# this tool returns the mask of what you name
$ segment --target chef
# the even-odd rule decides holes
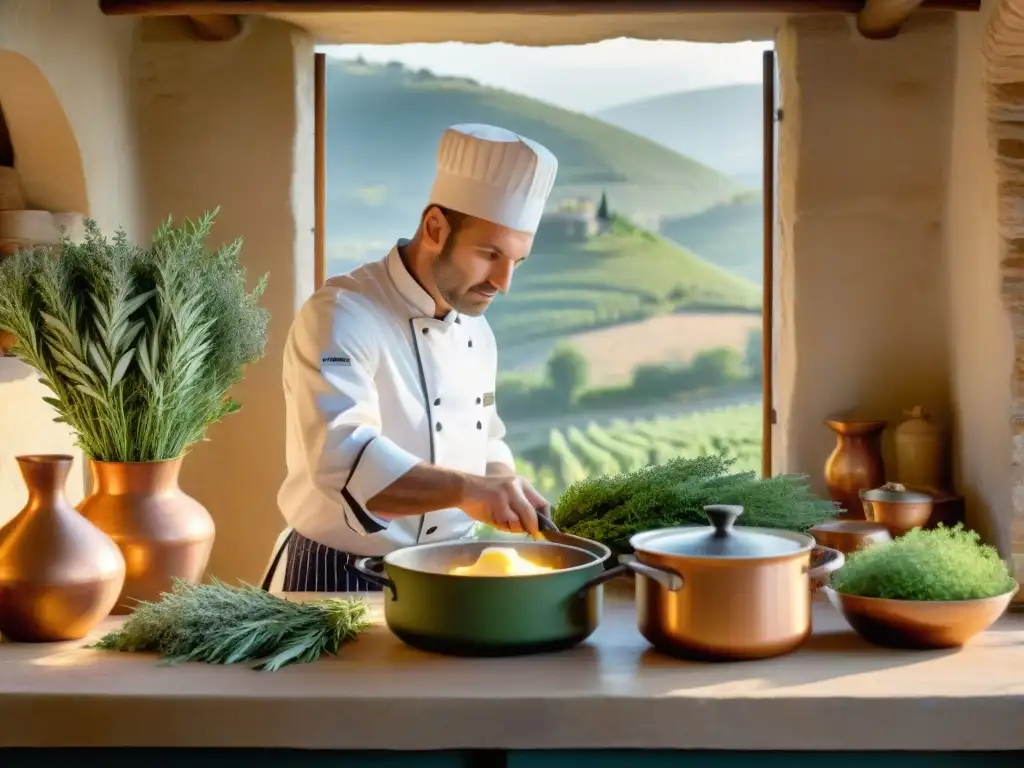
[[[494,335],[483,315],[497,294],[508,292],[514,272],[526,259],[557,172],[557,159],[540,144],[499,127],[468,123],[445,130],[436,154],[436,179],[413,239],[399,241],[385,258],[328,280],[301,308],[289,332],[284,354],[283,381],[286,409],[286,477],[277,498],[288,527],[279,537],[263,582],[264,589],[292,591],[372,591],[380,588],[360,577],[351,565],[357,557],[383,555],[398,548],[463,537],[477,520],[511,532],[537,532],[537,512],[547,501],[516,471],[495,400],[497,357]]]

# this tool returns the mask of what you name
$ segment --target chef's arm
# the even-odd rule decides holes
[[[467,485],[472,483],[471,476],[422,463],[409,472],[369,501],[368,509],[380,517],[392,517],[420,514],[442,508],[460,506],[468,494]],[[490,477],[513,477],[517,475],[512,453],[504,439],[507,430],[493,405],[489,407],[486,475]]]

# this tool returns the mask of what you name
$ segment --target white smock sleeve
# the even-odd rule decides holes
[[[307,469],[315,488],[334,504],[325,509],[343,509],[347,525],[362,535],[382,531],[389,523],[368,512],[367,502],[423,461],[383,435],[378,393],[373,376],[380,356],[379,333],[375,333],[375,321],[370,310],[358,305],[356,297],[326,293],[315,296],[302,308],[290,334],[285,353],[285,388],[293,418],[297,419]],[[330,541],[339,521],[303,518],[300,533],[317,541]],[[288,522],[298,529],[297,521]]]

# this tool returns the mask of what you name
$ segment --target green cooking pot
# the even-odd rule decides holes
[[[602,610],[602,584],[626,570],[621,567],[605,568],[612,564],[610,550],[602,544],[565,534],[551,534],[557,541],[490,542],[465,540],[413,546],[389,553],[383,558],[361,557],[354,565],[364,578],[385,588],[384,614],[388,627],[402,642],[427,651],[469,656],[506,656],[555,650],[572,646],[586,639],[598,626]],[[496,546],[515,548],[520,556],[534,563],[557,569],[543,574],[504,577],[451,575],[452,568],[474,564],[484,549]]]

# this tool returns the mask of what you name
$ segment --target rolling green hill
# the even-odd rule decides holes
[[[566,336],[576,332],[638,320],[658,314],[690,309],[746,309],[759,307],[761,293],[754,283],[734,276],[661,237],[617,217],[608,232],[575,243],[547,242],[539,237],[528,261],[517,272],[509,295],[498,297],[486,315],[503,350],[536,340]]]
[[[762,283],[763,198],[760,192],[740,194],[734,201],[713,207],[706,211],[687,217],[670,218],[663,220],[660,228],[661,234],[724,269],[758,284]]]
[[[680,216],[697,213],[742,191],[739,183],[721,173],[651,141],[597,119],[521,95],[480,85],[468,79],[436,76],[426,70],[412,71],[399,64],[379,65],[333,59],[327,63],[328,174],[328,246],[334,258],[364,259],[386,242],[412,233],[432,182],[437,141],[447,125],[463,122],[493,123],[532,137],[553,151],[561,163],[552,202],[582,196],[597,198],[604,189],[615,202],[617,210],[650,227],[662,215]]]
[[[762,86],[758,84],[739,84],[673,93],[628,103],[599,111],[596,115],[603,120],[644,137],[731,175],[749,180],[749,186],[760,187],[759,175],[762,163]]]

